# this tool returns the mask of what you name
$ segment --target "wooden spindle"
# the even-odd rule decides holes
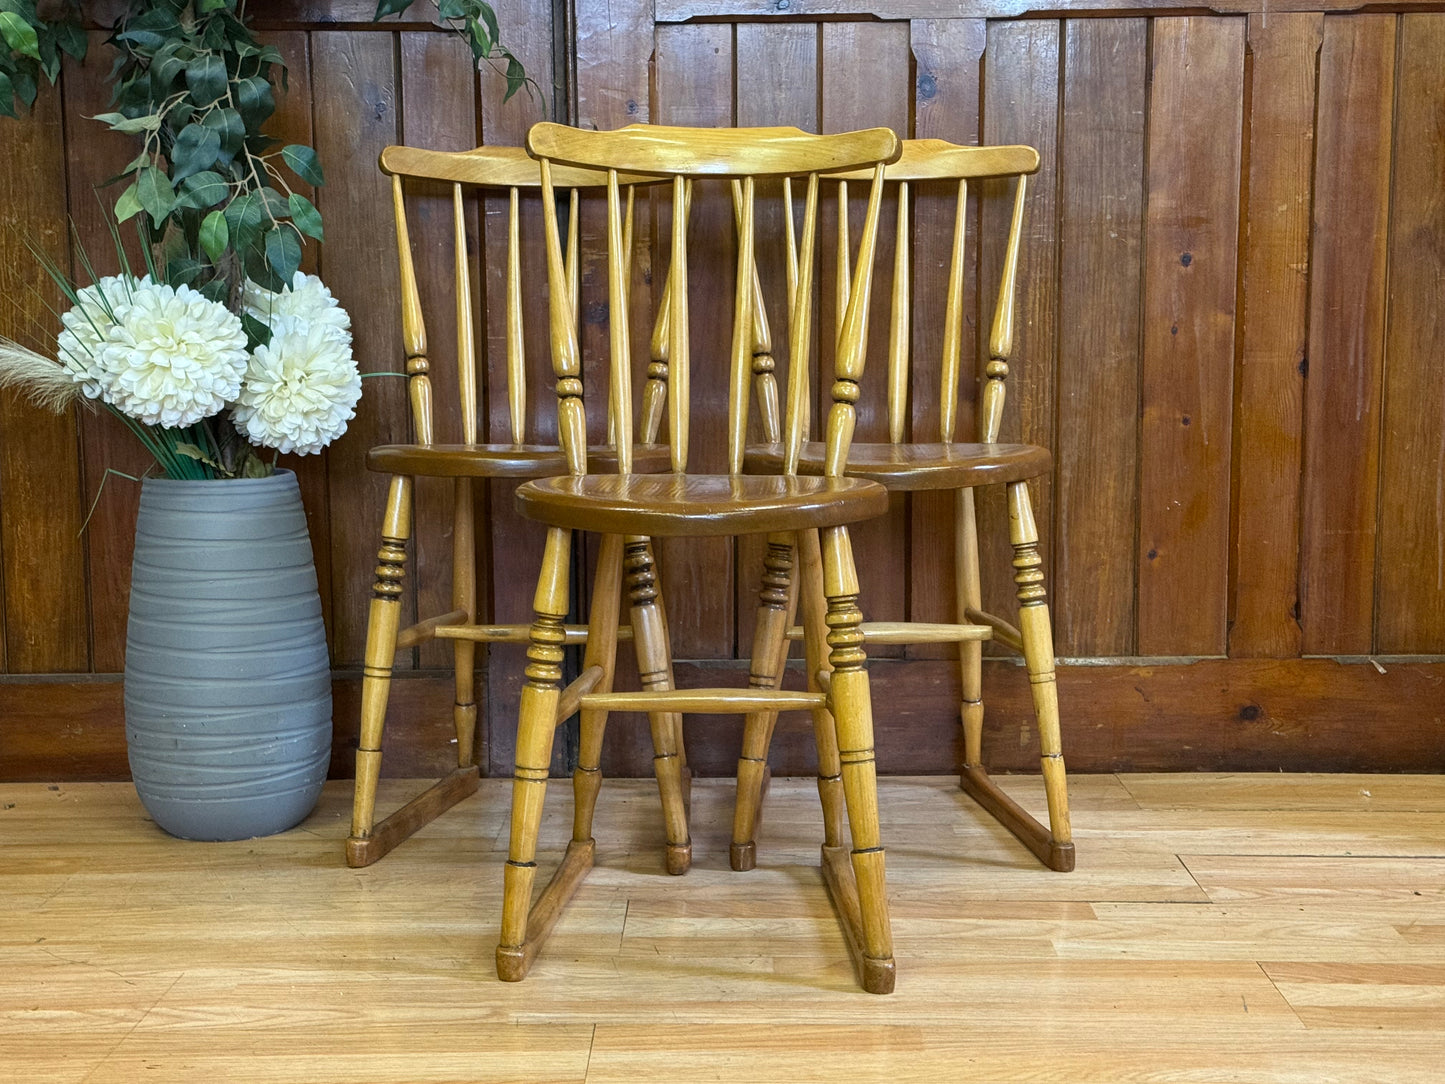
[[[740,218],[735,289],[728,413],[729,423],[728,450],[729,473],[741,474],[747,435],[747,414],[752,352],[752,322],[756,269],[754,257],[754,178],[746,177],[734,197],[740,202]]]
[[[630,328],[627,299],[628,231],[623,222],[617,170],[609,170],[607,195],[608,207],[609,320],[611,367],[611,386],[609,400],[609,416],[618,459],[618,472],[625,475],[632,473],[632,421]]]
[[[471,300],[470,273],[462,186],[458,183],[453,185],[456,321],[457,325],[458,375],[463,442],[469,444],[477,443],[477,382],[474,321]]]
[[[940,372],[940,438],[945,444],[954,441],[960,388],[963,328],[964,324],[963,302],[965,269],[967,181],[960,179],[955,212],[953,242],[949,267]]]
[[[510,190],[509,209],[506,293],[506,369],[511,441],[517,445],[526,442],[526,409],[527,387],[525,367],[525,343],[523,326],[520,262],[519,190],[514,187]]]
[[[838,208],[837,215],[837,232],[835,288],[835,338],[841,334],[844,317],[848,305],[851,273],[851,245],[848,206],[848,186],[846,181],[839,183],[837,195]]]
[[[909,337],[911,329],[911,299],[908,182],[900,182],[897,195],[896,241],[889,336],[887,387],[889,440],[896,445],[904,440],[909,368]]]
[[[1015,284],[1021,238],[1026,182],[1022,174],[1017,181],[1012,219],[990,337],[990,358],[985,371],[987,379],[983,394],[983,407],[981,415],[981,439],[988,444],[997,442],[1002,418],[1005,393],[1005,380],[1009,372],[1007,361],[1012,351]]]
[[[540,162],[543,196],[543,208],[550,288],[549,325],[554,373],[558,398],[558,438],[567,458],[570,474],[586,474],[586,432],[576,320],[570,294],[568,270],[563,261],[560,233],[549,160],[543,158]]]
[[[669,345],[671,394],[668,402],[671,462],[672,469],[680,474],[687,469],[690,379],[689,321],[687,306],[688,283],[687,262],[687,187],[682,176],[673,178],[673,219],[671,251],[668,341]]]
[[[791,314],[789,332],[789,381],[784,474],[796,475],[807,426],[810,407],[810,392],[806,380],[798,379],[799,375],[807,372],[811,347],[811,327],[812,305],[796,303]],[[817,212],[818,174],[809,174],[805,205],[802,243],[798,250],[796,278],[794,296],[809,297],[812,291]]]
[[[426,336],[408,230],[401,177],[393,174],[392,184],[400,273],[403,343],[411,409],[416,442],[425,446],[433,443],[432,404]]]

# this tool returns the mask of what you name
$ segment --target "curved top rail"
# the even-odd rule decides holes
[[[1032,174],[1038,170],[1040,163],[1039,154],[1033,147],[1022,145],[990,146],[964,146],[937,139],[911,139],[902,141],[901,156],[885,168],[885,179],[889,181],[911,181],[975,179]],[[844,173],[829,174],[828,180],[871,180],[871,170],[855,170]]]
[[[610,131],[586,131],[545,121],[534,126],[527,136],[527,150],[535,157],[583,168],[615,168],[643,174],[684,174],[694,176],[741,177],[781,176],[862,168],[897,159],[901,143],[891,129],[877,128],[824,136],[789,127],[700,129],[637,124]]]
[[[466,151],[441,151],[401,145],[387,146],[381,153],[379,163],[382,172],[390,175],[499,188],[541,188],[540,167],[524,148],[511,146],[484,146]],[[570,188],[606,187],[607,171],[560,166],[553,169],[553,183],[559,187]],[[654,184],[659,180],[654,176],[619,175],[619,184]]]

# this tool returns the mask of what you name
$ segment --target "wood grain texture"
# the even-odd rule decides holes
[[[1247,158],[1242,233],[1235,406],[1229,653],[1234,657],[1290,656],[1299,652],[1299,483],[1302,448],[1311,192],[1314,158],[1315,75],[1323,22],[1322,15],[1288,14],[1269,18],[1250,16],[1248,31],[1250,72]]]
[[[398,287],[391,254],[395,245],[393,228],[383,210],[389,205],[390,184],[375,165],[382,148],[399,140],[396,75],[391,41],[374,34],[330,30],[313,38],[313,93],[321,100],[333,103],[328,124],[317,130],[316,150],[327,165],[328,185],[318,193],[328,232],[320,269],[333,293],[351,315],[357,361],[362,372],[401,371]],[[353,469],[370,446],[404,439],[409,427],[403,380],[382,378],[365,381],[365,395],[346,433],[329,447],[328,458],[337,468],[331,472],[329,494],[333,549],[333,663],[343,666],[360,660],[365,640],[369,551],[375,547],[384,504],[386,479]],[[404,626],[415,621],[415,579],[409,566],[401,621]]]
[[[960,8],[956,0],[807,0],[806,4],[790,3],[788,7],[778,7],[778,0],[659,0],[655,8],[658,23],[705,18],[748,18],[767,22],[804,16],[815,18],[939,19],[958,16]],[[998,20],[1020,17],[1066,16],[1070,14],[1162,11],[1171,13],[1180,10],[1176,0],[982,0],[968,6],[970,16]],[[1359,0],[1211,0],[1195,8],[1227,15],[1307,11],[1348,12],[1359,9]],[[1438,0],[1399,0],[1392,8],[1429,11],[1437,8]]]
[[[89,668],[89,628],[83,542],[80,531],[83,519],[77,407],[58,415],[36,407],[13,392],[0,393],[0,588],[0,672],[84,671]],[[41,96],[24,124],[9,122],[0,131],[0,152],[10,164],[0,182],[0,227],[7,236],[22,237],[64,263],[67,240],[62,108],[57,94]],[[21,257],[0,263],[0,333],[52,356],[60,323],[50,313],[66,307],[59,291],[34,260]]]
[[[1148,197],[1145,238],[1138,606],[1138,651],[1142,654],[1222,654],[1225,650],[1232,393],[1242,89],[1245,27],[1241,20],[1196,17],[1157,19],[1154,24],[1148,155]]]
[[[916,66],[913,136],[973,145],[979,141],[983,58],[988,29],[984,19],[915,19],[910,25],[910,43]],[[947,271],[952,251],[951,223],[957,200],[956,185],[941,182],[913,185],[913,326],[911,368],[918,388],[934,388],[939,386],[947,295]],[[954,521],[954,498],[947,494],[915,493],[909,497],[911,539],[936,539],[936,544],[909,547],[909,616],[912,621],[954,621],[955,581],[950,542]],[[962,336],[964,356],[969,358],[978,334],[978,196],[971,191],[965,220],[969,247],[965,257]],[[924,394],[911,398],[912,438],[918,441],[937,438],[940,412],[937,396]],[[961,389],[957,409],[958,437],[973,439],[976,386],[971,370]],[[905,653],[909,658],[947,658],[952,649],[938,645],[911,645]]]
[[[1305,392],[1305,438],[1301,541],[1302,649],[1308,653],[1369,652],[1373,642],[1381,403],[1383,375],[1396,22],[1394,15],[1332,17],[1325,25],[1320,58],[1308,355],[1310,373]]]
[[[1445,87],[1439,75],[1439,59],[1445,52],[1445,15],[1406,15],[1400,20],[1397,103],[1386,336],[1376,601],[1376,650],[1394,652],[1436,652],[1445,647],[1445,392],[1438,377],[1438,348],[1445,339],[1445,315],[1440,304],[1445,291]]]
[[[1061,149],[1059,346],[1057,402],[1058,424],[1054,607],[1058,650],[1070,656],[1128,655],[1134,651],[1137,560],[1135,533],[1138,514],[1138,419],[1141,315],[1140,308],[1148,25],[1141,19],[1066,21]]]
[[[1024,231],[1019,256],[1013,342],[1000,439],[1055,448],[1055,377],[1058,358],[1058,215],[1061,28],[1058,22],[990,23],[985,63],[983,142],[993,144],[1025,144],[1040,151],[1041,167],[1028,181]],[[1003,616],[1016,612],[1004,490],[992,487],[977,494],[984,610]],[[980,185],[983,199],[980,268],[979,375],[987,360],[988,342],[1013,207],[1012,186],[998,181]],[[1045,585],[1052,588],[1053,478],[1047,475],[1032,482],[1035,514],[1043,540]]]

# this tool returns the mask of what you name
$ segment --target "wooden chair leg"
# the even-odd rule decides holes
[[[1019,628],[1041,743],[1041,764],[1050,820],[1047,828],[999,789],[988,776],[979,759],[965,764],[960,786],[1015,835],[1049,868],[1062,872],[1072,871],[1076,862],[1067,801],[1066,776],[1062,752],[1052,635],[1036,527],[1026,482],[1008,484],[1010,537],[1014,552],[1013,565],[1019,607]]]
[[[593,841],[571,841],[561,864],[535,905],[530,905],[536,870],[536,851],[561,691],[561,670],[565,639],[563,625],[568,609],[570,531],[550,527],[534,607],[535,612],[518,722],[509,851],[505,871],[501,935],[496,954],[497,973],[505,982],[523,979],[562,909],[593,864]]]
[[[644,537],[627,537],[625,545],[625,566],[634,643],[642,690],[659,691],[674,688],[671,658],[664,617],[658,603],[660,592],[650,540]],[[654,752],[654,766],[662,804],[666,831],[666,866],[669,873],[679,875],[690,870],[692,855],[680,755],[681,714],[673,712],[653,712],[649,714]]]
[[[769,535],[752,648],[749,685],[753,689],[780,689],[789,648],[787,633],[796,612],[798,594],[794,575],[795,543],[792,533]],[[753,870],[756,860],[756,838],[763,794],[768,772],[768,751],[777,718],[776,711],[749,713],[745,718],[741,754],[738,762],[736,795],[730,862],[735,871]]]
[[[369,617],[362,690],[361,724],[357,755],[352,827],[346,846],[347,865],[359,868],[373,863],[425,825],[479,788],[479,770],[472,761],[476,714],[473,680],[474,644],[457,641],[457,693],[454,715],[458,739],[458,768],[421,793],[378,824],[374,823],[376,791],[380,770],[382,734],[395,656],[405,569],[405,546],[410,537],[411,479],[399,475],[391,480]],[[458,512],[458,533],[465,529],[470,539],[471,507],[468,498],[464,525]]]
[[[969,623],[968,610],[982,610],[979,548],[976,519],[974,489],[968,488],[955,492],[955,546],[956,622]],[[959,644],[962,691],[960,709],[964,740],[964,769],[982,766],[982,733],[984,710],[982,699],[982,641],[964,641]]]
[[[605,692],[612,690],[616,661],[617,621],[620,607],[623,537],[618,535],[606,535],[602,538],[591,602],[588,637],[583,666],[584,671],[593,666],[601,667],[602,675],[592,691]],[[602,742],[608,715],[606,710],[583,708],[580,714],[580,747],[577,767],[574,772],[574,842],[590,842],[593,838],[592,827],[596,803],[601,783],[600,763]]]
[[[829,685],[830,701],[836,725],[842,780],[852,841],[851,853],[845,858],[841,848],[823,847],[823,875],[840,918],[859,982],[870,993],[890,993],[895,987],[895,967],[886,891],[885,858],[880,836],[876,787],[876,772],[869,683],[866,669],[858,584],[846,527],[826,528],[821,538],[831,670]]]
[[[805,665],[808,675],[808,690],[816,692],[822,690],[821,675],[831,675],[827,642],[827,603],[823,575],[819,533],[816,529],[798,532],[801,571],[799,588],[805,633]],[[824,823],[824,847],[837,849],[843,846],[845,806],[836,724],[831,712],[825,708],[813,711],[814,734],[818,757],[818,788]]]

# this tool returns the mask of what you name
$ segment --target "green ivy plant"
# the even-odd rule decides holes
[[[279,50],[258,40],[246,20],[245,0],[132,0],[106,40],[118,53],[109,76],[113,107],[94,118],[141,141],[139,153],[111,183],[125,184],[113,206],[117,222],[137,221],[147,243],[158,255],[157,268],[168,285],[184,284],[233,309],[244,279],[274,290],[289,284],[301,261],[304,239],[325,240],[321,214],[296,182],[321,186],[325,177],[314,149],[301,144],[281,145],[262,130],[276,109],[275,92],[287,86],[287,70]],[[65,55],[84,58],[87,42],[78,0],[0,0],[0,114],[17,116],[17,104],[33,105],[41,77],[55,82]],[[476,61],[488,63],[507,79],[507,99],[531,82],[519,60],[501,42],[495,11],[483,0],[435,0],[439,18],[468,40]],[[375,19],[405,12],[415,0],[380,0]],[[264,342],[265,326],[248,319],[248,336]]]

